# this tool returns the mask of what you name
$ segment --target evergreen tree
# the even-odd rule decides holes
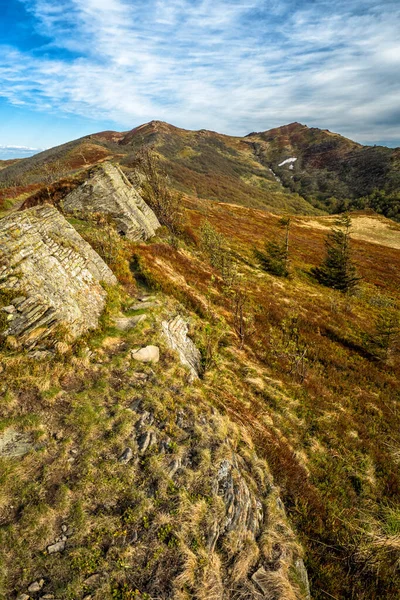
[[[326,255],[323,262],[320,266],[313,269],[312,272],[320,283],[327,286],[338,290],[344,293],[349,293],[353,292],[360,278],[357,274],[356,268],[351,259],[350,243],[351,225],[351,218],[347,215],[343,215],[336,220],[335,226],[328,235],[325,241],[326,251]]]
[[[253,251],[262,268],[269,273],[277,276],[286,277],[289,275],[289,233],[291,220],[290,217],[284,217],[279,221],[279,225],[285,229],[285,235],[284,242],[268,241],[265,246],[265,251],[261,251],[257,249]]]

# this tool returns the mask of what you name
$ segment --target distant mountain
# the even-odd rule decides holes
[[[364,208],[368,205],[387,216],[400,218],[400,148],[393,149],[381,146],[363,146],[338,134],[316,128],[310,128],[299,123],[293,123],[288,125],[264,132],[249,134],[246,139],[251,140],[254,145],[254,150],[262,163],[273,169],[285,187],[299,194],[313,204],[322,208],[326,208],[331,212],[349,207]],[[359,198],[365,198],[360,203]]]
[[[127,169],[134,165],[137,153],[141,148],[151,146],[159,155],[174,187],[192,196],[279,212],[289,212],[301,214],[317,214],[321,212],[339,212],[349,208],[371,208],[390,217],[400,219],[400,149],[363,146],[337,134],[295,123],[260,133],[252,133],[245,137],[233,137],[206,130],[192,131],[181,129],[160,121],[152,121],[126,132],[105,131],[69,142],[13,164],[0,171],[0,182],[17,181],[19,185],[31,185],[43,181],[43,170],[51,169],[60,177],[70,174],[107,159],[114,159]]]

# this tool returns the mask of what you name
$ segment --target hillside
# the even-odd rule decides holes
[[[292,124],[265,132],[248,134],[247,139],[253,142],[255,151],[262,163],[273,169],[281,180],[285,187],[299,194],[320,208],[328,208],[330,212],[347,207],[364,208],[369,206],[391,218],[400,219],[400,150],[377,146],[363,146],[333,132],[308,127],[299,123]]]
[[[105,131],[70,142],[18,162],[0,170],[0,183],[3,188],[18,188],[18,194],[41,180],[41,169],[46,165],[47,179],[54,181],[112,157],[128,170],[135,165],[137,153],[149,146],[158,153],[174,188],[195,197],[238,204],[279,213],[288,212],[299,214],[321,214],[325,212],[340,212],[346,209],[362,209],[369,208],[396,220],[400,218],[400,200],[398,194],[400,183],[400,149],[362,146],[337,134],[295,123],[260,133],[252,133],[244,137],[233,137],[206,130],[192,131],[181,129],[160,121],[153,121],[126,132]]]
[[[179,223],[172,233],[158,213],[162,228],[148,232],[147,239],[128,239],[120,225],[125,214],[133,215],[127,196],[141,208],[150,195],[143,173],[137,173],[135,191],[121,172],[103,159],[110,156],[132,175],[137,149],[145,143],[154,145],[167,169],[184,148],[198,148],[198,173],[205,155],[222,156],[215,170],[232,168],[230,182],[235,181],[234,159],[254,168],[248,142],[207,132],[175,132],[171,126],[154,122],[125,134],[104,132],[12,166],[38,178],[2,209],[0,250],[0,464],[2,483],[0,502],[0,597],[13,600],[134,600],[210,600],[321,600],[328,597],[362,600],[393,600],[399,592],[400,477],[398,472],[400,377],[400,225],[367,211],[352,214],[351,255],[361,279],[353,296],[318,284],[311,270],[324,259],[326,236],[334,223],[333,217],[313,214],[291,216],[289,232],[289,277],[276,277],[262,270],[254,252],[268,241],[283,243],[284,233],[279,216],[266,210],[191,193],[155,190],[176,209]],[[48,177],[49,166],[76,157],[61,182]],[[118,278],[98,287],[108,269]],[[87,152],[98,147],[90,165]],[[95,190],[85,202],[90,185]],[[20,333],[21,314],[26,323]]]

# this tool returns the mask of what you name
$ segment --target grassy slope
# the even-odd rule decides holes
[[[357,296],[351,299],[315,284],[306,272],[322,258],[325,231],[320,227],[305,227],[302,218],[293,222],[291,235],[292,279],[280,280],[260,272],[254,263],[251,248],[279,235],[276,217],[250,209],[192,200],[189,211],[193,237],[205,218],[226,237],[239,263],[243,286],[249,297],[248,315],[254,320],[244,352],[231,347],[225,354],[210,392],[219,407],[247,428],[259,451],[268,460],[306,549],[314,598],[324,598],[329,594],[337,598],[379,599],[396,597],[399,581],[395,574],[398,549],[400,482],[398,472],[399,416],[399,355],[389,364],[380,363],[370,355],[363,334],[373,332],[373,324],[387,296],[399,307],[400,273],[400,249],[354,239],[353,243],[355,260],[364,279]],[[186,253],[172,251],[160,244],[142,247],[142,256],[149,278],[203,315],[214,311],[233,326],[234,322],[229,298],[211,270]],[[291,332],[306,352],[306,371],[304,382],[298,375],[289,339]]]
[[[400,276],[400,250],[392,246],[397,226],[380,219],[375,244],[362,240],[362,224],[353,243],[355,260],[364,279],[357,297],[347,300],[337,293],[317,285],[308,275],[309,269],[322,259],[326,217],[294,218],[291,229],[291,279],[279,280],[260,271],[254,261],[252,248],[280,235],[277,217],[260,210],[186,196],[185,203],[188,220],[187,234],[192,243],[177,250],[162,239],[150,244],[127,245],[114,265],[123,283],[130,284],[126,255],[135,267],[138,278],[157,288],[166,305],[171,297],[183,304],[195,323],[192,333],[199,347],[218,338],[221,327],[224,331],[215,361],[201,384],[202,403],[216,406],[236,424],[270,466],[306,551],[314,598],[351,597],[363,600],[394,599],[399,585],[395,571],[399,517],[400,482],[398,473],[399,415],[398,356],[389,365],[372,359],[364,342],[364,333],[370,331],[386,297],[399,304]],[[12,351],[3,356],[2,427],[15,424],[33,433],[43,445],[43,451],[13,464],[5,464],[2,507],[4,549],[15,548],[2,559],[15,590],[49,568],[53,582],[59,580],[72,599],[84,589],[83,579],[98,569],[110,571],[117,590],[124,580],[124,544],[106,542],[119,536],[124,523],[123,502],[133,501],[125,490],[131,487],[123,472],[107,462],[123,448],[128,430],[127,403],[132,399],[131,384],[133,374],[126,364],[126,347],[138,340],[135,333],[128,339],[111,328],[87,341],[90,353],[78,343],[75,353],[38,367]],[[242,349],[235,335],[232,295],[198,249],[199,228],[206,219],[227,238],[239,270],[241,284],[248,296],[249,334]],[[65,518],[79,530],[73,552],[63,561],[42,557],[41,550],[55,536]],[[146,399],[164,410],[172,400],[169,391],[180,382],[166,356]],[[97,510],[88,491],[95,487],[105,507],[118,488],[117,509]],[[299,374],[292,343],[295,338],[306,352],[305,373]],[[103,247],[100,231],[87,232],[83,224],[83,232],[99,251]],[[156,325],[140,333],[140,343],[157,341]],[[191,407],[191,388],[181,391],[183,404]],[[68,463],[73,448],[82,454],[77,462]],[[148,509],[142,508],[136,518],[142,523]],[[155,519],[157,504],[150,511]],[[88,556],[87,547],[97,550]],[[26,565],[24,574],[17,565]],[[63,437],[54,441],[59,430]]]

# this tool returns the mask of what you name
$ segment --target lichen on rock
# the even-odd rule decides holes
[[[102,213],[109,216],[116,226],[119,233],[132,240],[146,240],[154,235],[160,224],[154,212],[144,201],[137,190],[133,187],[119,167],[108,162],[104,162],[93,169],[88,179],[64,198],[60,204],[60,208],[66,213],[91,214]]]
[[[2,296],[7,300],[6,318],[0,321],[1,326],[0,336],[14,336],[22,346],[32,347],[45,340],[47,345],[53,345],[54,339],[49,335],[59,326],[66,326],[71,337],[76,337],[89,329],[96,328],[105,304],[107,293],[100,284],[101,280],[110,285],[116,284],[116,278],[102,259],[54,207],[46,205],[11,214],[0,220],[0,301]]]

